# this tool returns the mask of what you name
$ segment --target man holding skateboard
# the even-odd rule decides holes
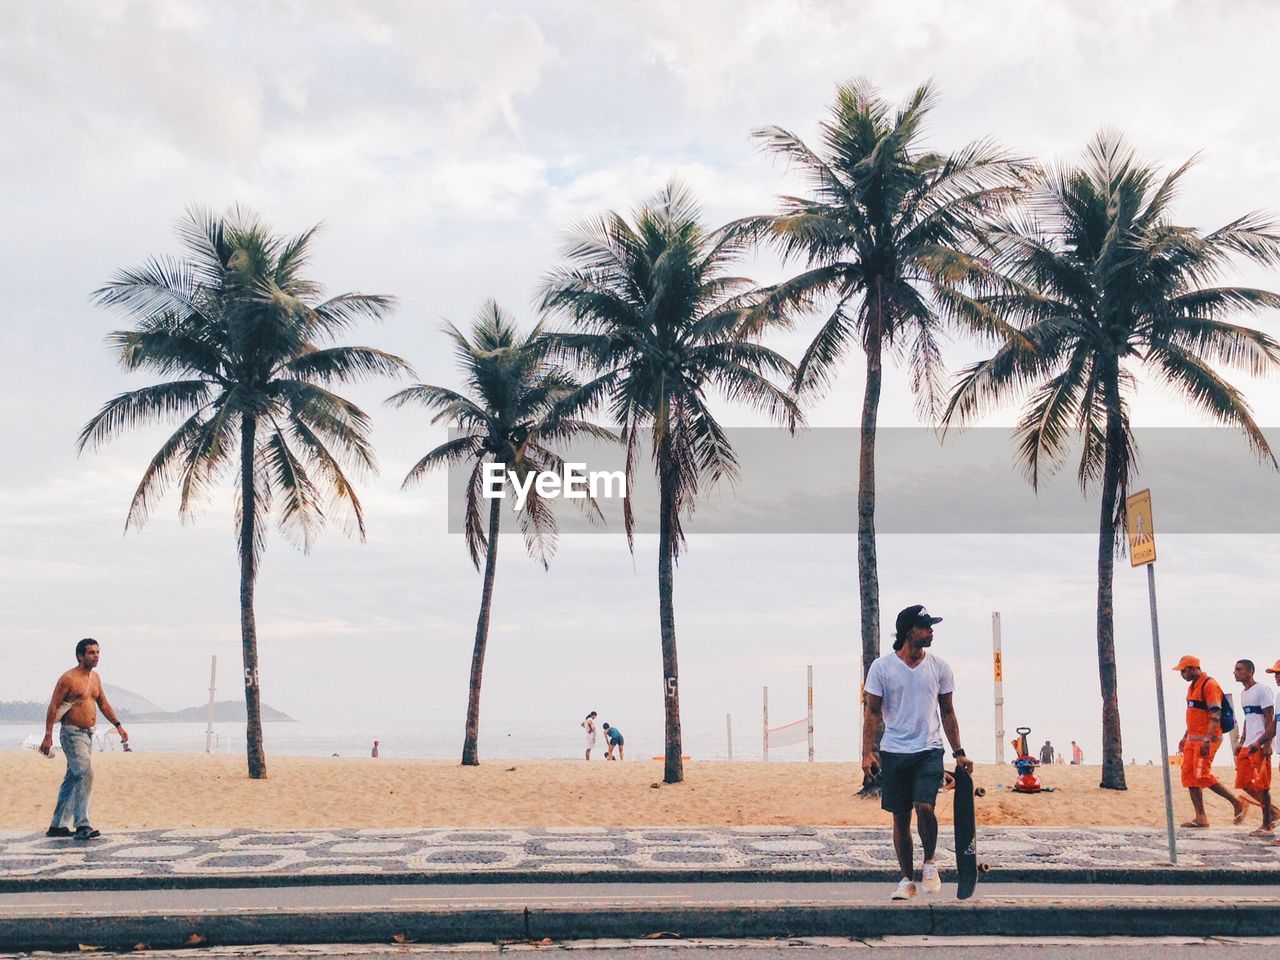
[[[954,680],[952,670],[943,660],[927,652],[933,641],[933,626],[943,619],[931,616],[920,604],[901,610],[896,619],[893,651],[875,660],[866,676],[863,727],[863,772],[871,777],[880,772],[883,809],[893,814],[893,839],[902,877],[891,899],[904,900],[916,896],[910,817],[914,809],[924,857],[922,882],[925,892],[937,892],[941,885],[935,858],[938,827],[934,807],[943,779],[943,731],[952,749],[958,768],[968,775],[974,766],[961,746],[958,723],[953,704]],[[884,733],[877,751],[875,737],[882,721]]]

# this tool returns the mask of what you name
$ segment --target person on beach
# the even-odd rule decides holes
[[[1075,740],[1071,741],[1072,753],[1071,765],[1083,765],[1083,752],[1081,747],[1080,747]]]
[[[1257,837],[1269,837],[1274,834],[1275,812],[1271,799],[1271,757],[1275,731],[1275,699],[1271,691],[1255,680],[1255,665],[1251,660],[1241,659],[1235,663],[1233,676],[1243,687],[1241,698],[1243,718],[1242,728],[1235,754],[1236,774],[1235,787],[1260,805],[1262,812],[1262,826],[1249,835]]]
[[[581,725],[585,732],[586,743],[585,758],[588,762],[591,758],[591,753],[596,743],[596,729],[595,720],[597,716],[597,711],[592,711],[586,715]]]
[[[1280,660],[1277,660],[1273,666],[1266,668],[1266,672],[1273,675],[1276,686],[1280,688]],[[1275,714],[1273,710],[1272,732],[1274,735],[1275,727]],[[1277,703],[1280,703],[1280,693],[1277,693]],[[1275,845],[1280,846],[1280,839],[1276,839]],[[1273,811],[1273,824],[1277,818]]]
[[[379,758],[380,754],[379,745],[380,741],[375,739],[371,750],[371,758]]]
[[[1208,828],[1209,822],[1204,808],[1203,791],[1207,789],[1229,801],[1233,807],[1233,823],[1240,824],[1245,816],[1246,804],[1234,796],[1212,773],[1212,762],[1223,740],[1220,721],[1223,693],[1217,681],[1203,672],[1199,659],[1185,654],[1173,668],[1189,685],[1187,694],[1186,731],[1179,744],[1181,758],[1181,784],[1188,789],[1195,812],[1194,818],[1181,824],[1185,828]]]
[[[1042,765],[1049,765],[1053,764],[1055,754],[1054,749],[1050,741],[1046,740],[1040,751],[1040,761]]]
[[[46,731],[39,749],[46,756],[51,755],[54,723],[60,723],[60,743],[67,762],[67,770],[59,791],[50,826],[46,832],[49,837],[74,837],[78,840],[89,840],[100,836],[100,832],[91,826],[90,815],[93,781],[91,758],[94,729],[99,708],[116,729],[123,745],[128,743],[128,734],[105,696],[100,679],[94,672],[100,658],[100,647],[94,639],[87,638],[78,642],[75,648],[77,666],[64,673],[55,686],[46,715]]]
[[[923,854],[922,882],[925,892],[935,893],[942,887],[935,859],[938,827],[934,807],[944,777],[942,736],[944,731],[958,766],[971,773],[973,765],[963,750],[953,702],[954,680],[952,670],[943,660],[927,652],[933,641],[933,626],[943,619],[931,616],[921,604],[903,609],[896,618],[893,651],[874,661],[865,679],[862,768],[866,777],[880,776],[883,809],[893,814],[893,840],[902,876],[890,899],[903,900],[916,896],[910,817],[914,808]],[[884,733],[877,751],[875,737],[883,722]]]
[[[615,759],[613,754],[616,747],[617,752],[617,759],[620,761],[624,759],[624,740],[620,730],[616,726],[612,726],[607,722],[602,724],[602,728],[606,736],[607,747],[606,756],[607,761]]]

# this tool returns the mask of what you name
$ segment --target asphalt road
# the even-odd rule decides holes
[[[660,906],[664,904],[883,904],[889,909],[892,885],[884,883],[778,883],[666,883],[518,884],[346,885],[180,890],[56,892],[0,894],[0,917],[79,915],[125,915],[156,912],[191,911],[378,909],[593,906],[605,911],[612,906]],[[1273,887],[1261,888],[1180,885],[1172,887],[1153,886],[1003,883],[980,888],[976,898],[968,902],[994,905],[1043,901],[1095,901],[1144,903],[1160,899],[1229,898],[1236,901],[1274,901],[1280,909],[1280,892]],[[945,883],[940,894],[918,896],[916,902],[955,902],[955,887]]]
[[[1132,939],[1027,941],[992,938],[892,938],[858,941],[813,938],[780,943],[724,940],[694,940],[668,944],[649,941],[597,941],[568,944],[464,944],[446,947],[334,945],[317,946],[218,948],[215,956],[221,960],[482,960],[553,953],[580,960],[605,960],[621,956],[630,960],[931,960],[935,958],[950,960],[1201,960],[1210,955],[1216,960],[1254,960],[1280,951],[1280,938],[1250,940]],[[188,951],[149,951],[148,960],[188,960],[209,954]],[[95,958],[137,958],[139,954],[94,953]]]

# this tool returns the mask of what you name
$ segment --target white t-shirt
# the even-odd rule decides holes
[[[1253,686],[1242,693],[1240,702],[1242,715],[1241,734],[1243,747],[1251,746],[1263,736],[1265,728],[1265,719],[1261,711],[1274,706],[1275,700],[1271,691],[1260,682],[1256,682]],[[1253,712],[1246,708],[1258,707],[1258,712]]]
[[[938,696],[954,692],[954,677],[951,669],[943,660],[927,652],[923,660],[912,669],[894,652],[889,652],[873,662],[865,682],[865,692],[882,698],[885,729],[880,750],[895,753],[914,753],[943,747],[943,743]]]

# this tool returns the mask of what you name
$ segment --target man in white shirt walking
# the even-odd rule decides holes
[[[903,609],[896,618],[894,650],[873,662],[865,681],[862,767],[867,776],[881,775],[882,809],[893,813],[893,839],[902,877],[891,899],[904,900],[916,896],[910,816],[914,809],[924,857],[922,882],[925,892],[937,892],[941,886],[935,859],[938,827],[934,807],[944,777],[942,735],[944,730],[958,765],[970,773],[973,765],[961,746],[958,723],[953,704],[954,678],[950,667],[938,657],[925,653],[933,641],[933,626],[943,619],[931,616],[920,604]],[[884,733],[877,751],[876,733],[883,721]]]
[[[1270,690],[1255,680],[1255,665],[1251,660],[1243,659],[1236,662],[1233,676],[1243,687],[1241,698],[1243,721],[1235,755],[1236,774],[1235,787],[1261,805],[1263,822],[1261,827],[1250,834],[1256,837],[1271,837],[1274,832],[1274,810],[1271,800],[1271,762],[1272,746],[1275,735],[1275,698]]]

